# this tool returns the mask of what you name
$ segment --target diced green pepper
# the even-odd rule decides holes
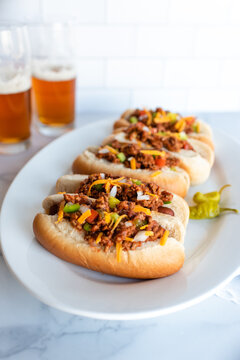
[[[155,113],[152,113],[152,117],[153,119],[157,116],[157,112],[153,112]]]
[[[83,227],[84,230],[88,232],[91,230],[91,225],[90,224],[86,222]]]
[[[198,132],[198,128],[197,124],[193,124],[192,127],[194,132],[197,133]]]
[[[100,219],[104,218],[104,211],[100,209],[95,210],[98,212],[100,217],[102,218]]]
[[[133,180],[132,178],[132,182],[137,185],[141,185],[143,183],[139,180]]]
[[[172,202],[170,201],[164,201],[164,204],[170,204]]]
[[[109,198],[109,206],[112,210],[113,209],[116,207],[116,204],[117,206],[120,202],[121,201],[116,198],[111,196]]]
[[[93,186],[97,191],[102,191],[103,185],[102,184],[98,184]]]
[[[116,213],[111,213],[111,218],[115,223],[119,217],[120,216]]]
[[[169,112],[167,115],[170,120],[172,121],[176,121],[178,116],[178,114],[177,113],[173,113]]]
[[[134,221],[134,225],[135,224],[137,228],[139,228],[143,226],[148,224],[148,221],[147,220],[143,220],[143,221],[138,219]]]
[[[157,134],[157,135],[162,136],[166,136],[166,132],[159,131]]]
[[[79,204],[66,204],[64,207],[63,211],[66,213],[71,213],[75,212],[79,210],[80,206]]]
[[[121,152],[117,154],[118,159],[122,162],[124,162],[126,159],[126,155],[125,157],[124,153]]]
[[[129,123],[136,124],[138,122],[138,118],[134,116],[131,116],[129,120],[131,122]]]

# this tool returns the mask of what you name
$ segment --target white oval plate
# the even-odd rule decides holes
[[[1,228],[2,248],[5,259],[10,268],[17,278],[29,291],[46,304],[70,313],[101,319],[116,319],[120,320],[148,318],[173,312],[194,304],[214,293],[218,287],[229,280],[235,275],[240,263],[239,215],[227,214],[214,220],[190,221],[188,228],[185,242],[186,252],[186,260],[182,269],[176,274],[167,278],[143,281],[114,277],[95,272],[64,262],[48,252],[37,243],[32,232],[32,222],[36,213],[42,211],[41,205],[42,201],[49,193],[53,193],[56,180],[59,176],[70,172],[72,160],[90,144],[100,144],[102,139],[110,133],[112,124],[107,121],[102,121],[85,126],[67,134],[51,143],[30,160],[16,177],[9,189],[3,204],[1,218]],[[214,132],[217,158],[210,178],[206,184],[190,189],[189,198],[198,190],[209,191],[220,188],[223,184],[231,183],[233,188],[225,190],[224,199],[230,207],[239,207],[240,201],[239,183],[240,185],[239,162],[240,145],[236,141],[216,130]]]

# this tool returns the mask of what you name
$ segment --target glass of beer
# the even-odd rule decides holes
[[[52,24],[38,24],[30,26],[29,32],[31,41],[33,57],[32,58],[32,80],[33,102],[33,108],[37,118],[36,122],[40,131],[46,135],[58,135],[73,127],[75,115],[75,97],[76,75],[73,58],[71,30],[71,26],[67,24],[57,23]]]
[[[0,152],[5,154],[16,153],[25,149],[29,143],[31,118],[30,99],[31,75],[31,61],[29,41],[26,26],[19,24],[13,24],[0,22]]]

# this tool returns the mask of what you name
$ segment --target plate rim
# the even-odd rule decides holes
[[[110,125],[113,121],[109,119],[101,119],[81,126],[55,139],[33,155],[18,172],[11,183],[4,197],[1,208],[0,219],[0,239],[3,257],[6,264],[10,271],[14,276],[24,287],[30,293],[36,298],[49,306],[65,312],[90,318],[105,320],[137,320],[157,317],[176,312],[197,304],[216,293],[217,290],[225,285],[239,274],[240,265],[224,279],[209,290],[200,295],[194,296],[193,298],[165,308],[132,312],[116,313],[84,310],[68,307],[64,304],[60,303],[54,303],[46,298],[46,296],[42,295],[31,289],[14,270],[8,262],[3,243],[1,239],[3,239],[3,227],[4,229],[3,221],[1,216],[4,211],[8,196],[16,180],[30,163],[35,160],[36,157],[50,147],[55,145],[57,142],[61,142],[63,137],[71,137],[72,133],[76,133],[87,127],[101,124]],[[231,135],[224,133],[224,131],[214,126],[214,130],[234,141],[240,147],[240,141]]]

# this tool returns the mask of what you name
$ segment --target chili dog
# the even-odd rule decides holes
[[[72,169],[74,173],[91,174],[103,172],[106,173],[110,173],[114,176],[121,176],[134,178],[146,182],[152,181],[161,187],[183,197],[185,196],[188,190],[190,182],[190,178],[186,171],[179,167],[180,160],[170,154],[164,153],[164,167],[161,162],[163,152],[158,152],[159,154],[156,162],[155,155],[145,154],[144,150],[137,144],[121,143],[115,140],[110,146],[90,147],[77,157],[73,163]]]
[[[89,196],[96,199],[104,194],[108,194],[112,199],[116,198],[121,201],[133,201],[142,206],[149,209],[165,215],[171,220],[171,216],[174,216],[179,219],[183,224],[186,227],[189,215],[189,208],[185,200],[180,197],[179,196],[161,189],[156,183],[145,183],[139,180],[127,178],[123,178],[114,177],[110,175],[102,173],[90,175],[82,175],[78,174],[72,175],[64,175],[57,180],[56,187],[56,192],[78,193]]]
[[[105,139],[103,143],[105,145],[110,144],[115,140],[120,142],[139,143],[142,148],[150,148],[164,151],[178,159],[179,159],[179,166],[188,172],[190,177],[191,185],[195,185],[203,183],[209,176],[214,159],[214,153],[210,146],[198,140],[191,138],[185,133],[173,133],[169,131],[159,132],[156,127],[146,126],[143,122],[139,122],[131,125],[121,131],[112,134]]]
[[[155,110],[139,109],[130,109],[124,112],[118,120],[114,124],[114,129],[124,128],[129,126],[131,124],[135,124],[141,122],[148,126],[150,125],[158,130],[163,132],[168,131],[177,133],[181,133],[183,131],[191,138],[193,138],[205,143],[211,147],[214,151],[214,146],[212,138],[212,131],[209,125],[193,116],[183,117],[179,114],[166,111],[161,108],[156,108]]]
[[[173,216],[169,219],[165,216],[139,205],[135,202],[120,201],[112,205],[108,194],[103,194],[96,199],[80,194],[62,194],[52,195],[43,201],[44,213],[37,214],[33,223],[33,229],[37,239],[42,246],[61,259],[93,270],[119,276],[145,279],[163,277],[173,274],[182,267],[184,260],[184,249],[183,245],[185,229],[180,220]]]

